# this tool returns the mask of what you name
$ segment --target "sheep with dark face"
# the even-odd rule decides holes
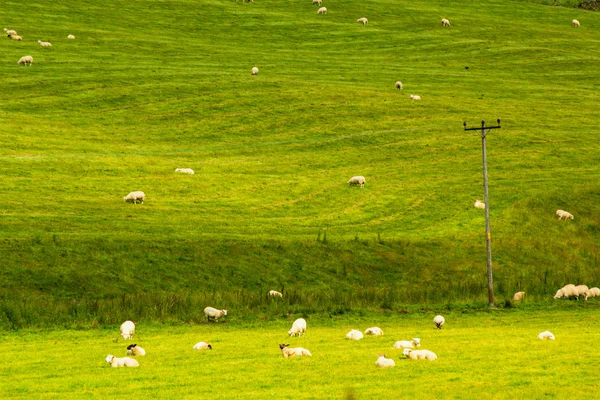
[[[130,344],[127,348],[127,355],[132,356],[145,356],[146,354],[146,350],[141,347],[136,344]]]
[[[193,348],[195,350],[212,350],[212,345],[208,343],[204,342],[199,342],[195,344]]]
[[[312,356],[312,355],[309,350],[300,347],[296,348],[288,348],[289,344],[279,344],[279,347],[281,351],[284,358],[294,357],[299,356]]]

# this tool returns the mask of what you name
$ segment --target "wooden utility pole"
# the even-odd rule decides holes
[[[484,121],[481,122],[481,128],[467,128],[466,122],[463,123],[464,131],[481,130],[482,146],[483,170],[484,192],[485,211],[486,229],[486,240],[487,262],[488,290],[489,306],[494,306],[493,280],[492,271],[491,237],[489,214],[488,182],[487,171],[486,142],[487,133],[492,129],[500,129],[500,119],[497,120],[498,125],[496,126],[486,127]]]

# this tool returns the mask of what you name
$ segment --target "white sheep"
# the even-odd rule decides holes
[[[146,350],[136,344],[132,344],[127,347],[127,355],[134,356],[145,356],[146,354]]]
[[[524,297],[527,294],[523,291],[518,291],[520,292],[515,293],[513,297],[513,301],[522,301]]]
[[[384,334],[382,330],[378,327],[370,327],[372,328],[367,328],[364,333],[366,335],[375,335],[375,336]]]
[[[10,29],[4,28],[4,30],[5,34],[10,35],[18,35],[17,31]]]
[[[433,321],[437,328],[440,329],[441,329],[445,322],[445,318],[443,316],[439,315],[438,315],[434,317]]]
[[[222,317],[227,315],[228,311],[229,310],[219,310],[212,307],[207,307],[204,309],[204,313],[207,320],[207,322],[211,319],[215,319],[213,320],[217,321]]]
[[[347,183],[352,186],[353,185],[360,185],[361,189],[362,187],[363,189],[366,182],[364,176],[352,176]]]
[[[449,20],[444,18],[440,21],[442,22],[442,26],[451,26]]]
[[[403,85],[401,81],[397,81],[395,84],[395,86],[397,90],[401,90],[403,89]]]
[[[193,347],[194,350],[212,350],[212,345],[205,342],[197,342]]]
[[[543,340],[555,340],[555,336],[550,332],[549,331],[545,331],[538,334],[538,339]]]
[[[268,293],[268,296],[271,297],[278,297],[282,298],[283,297],[282,293],[279,292],[274,290],[270,290]]]
[[[346,339],[351,340],[359,340],[363,338],[363,333],[358,330],[352,330],[346,334]]]
[[[251,71],[252,73],[252,75],[257,75],[259,71],[260,70],[256,67],[253,67]]]
[[[132,321],[128,320],[127,319],[120,327],[120,333],[124,340],[131,340],[135,331],[135,325]]]
[[[395,367],[395,363],[393,359],[388,359],[385,354],[380,354],[379,353],[378,358],[375,364],[377,367],[383,368],[390,367]]]
[[[399,349],[403,349],[408,348],[412,349],[418,347],[420,347],[420,338],[414,338],[410,341],[405,341],[407,340],[399,341],[395,342],[393,346],[394,348]]]
[[[112,355],[108,355],[105,361],[109,363],[111,367],[115,368],[120,367],[138,367],[139,363],[134,359],[128,357],[118,358]]]
[[[39,42],[40,46],[45,47],[52,47],[52,44],[49,42],[44,42],[40,40],[38,40],[38,44]]]
[[[565,220],[570,219],[574,220],[574,216],[570,213],[566,211],[562,210],[558,210],[557,209],[556,214],[559,218],[559,220],[562,220],[564,218]]]
[[[428,350],[414,350],[407,348],[403,350],[403,354],[409,358],[415,360],[421,359],[432,360],[437,360],[437,355],[434,353]]]
[[[572,25],[575,27],[580,27],[580,23],[577,19],[573,19],[572,21]]]
[[[313,5],[316,4],[320,6],[322,6],[322,0],[313,0],[312,3]]]
[[[474,202],[474,207],[477,208],[481,209],[485,209],[485,203],[481,202],[480,200],[476,200],[475,204]]]
[[[294,357],[299,356],[312,356],[311,352],[308,350],[304,348],[299,347],[297,348],[288,348],[289,344],[279,344],[279,347],[281,351],[284,358]]]
[[[362,23],[364,25],[368,24],[368,19],[363,17],[364,18],[360,18],[355,22],[359,23]]]
[[[577,292],[577,299],[581,296],[585,296],[585,293],[590,289],[585,285],[578,285],[574,288]]]
[[[175,172],[187,174],[193,175],[194,173],[194,171],[192,169],[188,168],[176,168]]]
[[[22,41],[22,37],[18,35],[14,35],[8,34],[10,35],[6,36],[12,40]]]
[[[415,101],[420,101],[421,99],[422,98],[418,95],[412,95],[411,93],[410,98],[411,99]]]
[[[124,202],[133,202],[135,205],[139,202],[143,204],[145,197],[145,193],[142,191],[133,191],[135,192],[130,192],[128,195],[123,198]]]
[[[578,298],[579,294],[578,290],[576,289],[575,285],[571,284],[567,284],[562,288],[557,291],[553,299],[566,298],[574,297]]]
[[[306,319],[300,318],[296,320],[295,320],[291,328],[288,332],[288,335],[293,337],[294,336],[300,336],[306,333],[307,328],[307,324],[305,320]]]
[[[326,7],[322,7],[318,9],[317,14],[327,14],[327,9]]]
[[[75,39],[75,36],[71,34],[70,34],[66,37],[69,39]]]
[[[31,56],[25,56],[21,57],[17,64],[22,64],[30,66],[33,62],[33,57]]]
[[[588,298],[596,297],[599,297],[600,295],[600,288],[596,287],[593,287],[584,293],[586,302]]]

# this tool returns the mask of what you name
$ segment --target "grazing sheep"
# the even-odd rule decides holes
[[[580,27],[580,23],[577,19],[573,19],[572,21],[572,25],[575,27]]]
[[[135,192],[130,192],[128,195],[123,198],[124,202],[132,202],[136,204],[139,202],[143,204],[145,197],[145,193],[141,191],[133,191]]]
[[[442,22],[442,26],[451,26],[449,20],[444,18],[440,21]]]
[[[320,6],[322,6],[322,0],[313,0],[312,3],[312,5],[316,4]]]
[[[412,349],[418,347],[420,347],[420,338],[414,338],[410,341],[398,341],[394,343],[393,347],[399,349],[409,348]]]
[[[175,172],[187,174],[193,175],[194,173],[194,171],[192,169],[188,168],[176,168]]]
[[[367,328],[364,333],[366,335],[383,335],[383,331],[378,327],[370,327],[372,328]]]
[[[21,41],[22,39],[22,37],[18,35],[10,35],[10,33],[7,37],[13,40]]]
[[[127,319],[120,327],[120,333],[124,340],[131,340],[135,331],[135,325],[132,321],[128,320]]]
[[[66,37],[69,39],[75,39],[75,36],[71,34],[70,34]]]
[[[439,315],[438,315],[434,317],[433,321],[437,328],[440,329],[441,329],[445,322],[445,318],[443,316]]]
[[[378,358],[375,364],[377,367],[383,368],[390,367],[395,367],[395,363],[393,359],[388,359],[385,354],[380,354],[379,353]]]
[[[585,296],[585,293],[590,289],[585,285],[578,285],[574,288],[577,292],[577,298],[579,298],[581,296]]]
[[[418,95],[412,95],[411,93],[410,98],[411,99],[415,101],[420,101],[421,99],[422,98]]]
[[[40,40],[38,40],[38,44],[39,42],[40,46],[45,47],[52,47],[52,44],[49,42],[44,42]]]
[[[288,348],[289,344],[279,344],[279,349],[280,347],[283,357],[286,358],[300,356],[312,356],[312,355],[309,350],[300,347],[296,348]]]
[[[355,185],[360,185],[361,189],[362,187],[363,189],[366,182],[364,176],[354,176],[348,180],[347,184],[352,186]]]
[[[555,340],[555,336],[550,332],[549,331],[545,331],[540,333],[539,332],[538,339],[543,340]]]
[[[5,34],[10,35],[18,35],[17,31],[10,29],[4,28],[4,30]]]
[[[434,353],[428,350],[414,350],[407,348],[403,350],[403,354],[409,358],[415,360],[421,359],[432,360],[437,360],[437,355]]]
[[[355,22],[359,23],[362,23],[364,25],[368,24],[368,19],[363,17],[364,18],[360,18]]]
[[[363,333],[357,330],[352,330],[346,334],[346,339],[351,340],[359,340],[363,338]]]
[[[568,298],[573,297],[578,298],[579,294],[578,290],[576,289],[575,285],[571,284],[567,284],[562,288],[557,291],[554,297],[554,299],[564,298]]]
[[[513,297],[513,301],[522,301],[524,297],[527,294],[523,291],[522,291],[515,293]]]
[[[283,297],[282,293],[279,292],[274,290],[270,290],[268,293],[268,296],[271,297],[278,297],[282,298]]]
[[[111,367],[115,368],[120,367],[138,367],[139,363],[134,359],[128,357],[118,358],[112,355],[108,355],[105,361],[109,363]]]
[[[327,14],[327,9],[326,7],[322,7],[318,9],[317,14]]]
[[[559,220],[562,220],[564,218],[565,220],[569,219],[569,218],[573,220],[574,218],[574,216],[568,212],[567,212],[563,210],[558,210],[557,209],[556,214],[559,218]]]
[[[193,349],[196,350],[212,350],[212,345],[209,344],[205,342],[199,342],[193,346]]]
[[[295,320],[290,330],[288,331],[288,335],[293,337],[294,336],[299,336],[304,335],[307,329],[307,324],[305,320],[306,319],[300,318],[296,320]]]
[[[485,209],[485,203],[481,202],[480,200],[476,200],[475,204],[474,205],[475,208],[484,209]]]
[[[146,350],[141,347],[137,346],[137,344],[132,344],[127,347],[127,355],[134,356],[145,356],[146,354]]]
[[[228,311],[229,310],[219,310],[212,307],[207,307],[204,309],[204,313],[208,322],[211,319],[215,319],[213,320],[217,321],[222,317],[227,315]]]
[[[403,85],[402,82],[398,81],[395,84],[395,86],[397,90],[401,90],[403,89]]]
[[[585,297],[585,301],[587,301],[588,298],[595,297],[599,297],[600,295],[600,288],[597,287],[593,287],[584,293]]]
[[[256,67],[253,67],[251,71],[252,73],[252,75],[257,75],[259,71],[260,70]]]
[[[25,56],[21,57],[17,64],[22,64],[30,66],[33,62],[33,57],[31,56]]]

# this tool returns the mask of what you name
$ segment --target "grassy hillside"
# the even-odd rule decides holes
[[[8,327],[39,323],[32,315],[57,307],[59,316],[72,299],[109,306],[127,292],[158,304],[167,296],[190,294],[194,306],[213,301],[251,314],[267,289],[284,287],[298,294],[288,305],[309,312],[324,305],[318,299],[345,306],[396,307],[401,303],[485,300],[484,214],[471,206],[476,198],[482,199],[480,139],[461,130],[463,120],[472,126],[502,118],[502,129],[493,132],[488,139],[491,214],[497,290],[501,296],[522,288],[533,295],[546,296],[567,282],[599,285],[600,191],[597,127],[600,15],[581,10],[506,0],[479,1],[327,1],[328,15],[318,16],[310,1],[292,2],[258,0],[253,4],[231,1],[56,1],[52,4],[6,1],[0,4],[3,26],[17,30],[24,41],[0,40],[0,174],[3,189],[0,193],[0,291]],[[148,197],[144,205],[125,204],[121,199],[132,190],[143,190]],[[349,188],[345,181],[359,174],[367,177],[366,189]],[[575,214],[575,221],[556,222],[554,213],[559,207]],[[23,54],[35,57],[31,68],[15,64]],[[194,176],[175,175],[176,167],[194,168]],[[166,316],[179,319],[181,310],[167,307]],[[52,41],[52,49],[36,45],[38,39]],[[98,318],[98,308],[90,304],[85,311]],[[452,28],[441,28],[441,17],[450,19]],[[393,89],[395,80],[404,82],[404,92]],[[369,19],[367,27],[354,22],[363,15]],[[420,94],[422,102],[411,102],[408,94]],[[571,27],[573,17],[581,20],[581,29]],[[261,70],[256,77],[249,73],[254,65]]]

